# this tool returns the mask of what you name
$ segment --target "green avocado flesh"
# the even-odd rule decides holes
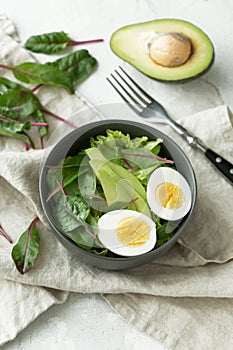
[[[214,58],[214,48],[212,42],[202,30],[196,26],[184,20],[172,19],[161,19],[147,22],[129,25],[121,28],[114,32],[110,40],[110,45],[113,52],[122,59],[126,61],[143,73],[152,78],[163,81],[184,81],[203,74],[209,69],[213,62]],[[182,65],[175,67],[166,67],[158,64],[150,58],[148,50],[148,42],[153,34],[153,32],[157,34],[165,33],[169,32],[183,35],[189,39],[191,43],[192,51],[188,60]]]

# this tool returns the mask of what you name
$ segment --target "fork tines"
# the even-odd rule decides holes
[[[133,80],[125,71],[122,67],[120,67],[114,71],[114,74],[110,74],[111,78],[106,78],[108,81],[123,99],[127,103],[128,103],[133,110],[137,113],[142,113],[144,109],[148,107],[152,102],[152,98]]]

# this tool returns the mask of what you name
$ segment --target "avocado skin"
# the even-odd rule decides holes
[[[167,19],[162,19],[154,20],[147,22],[143,22],[124,26],[124,27],[120,28],[113,33],[110,40],[110,47],[113,52],[120,58],[132,66],[146,76],[153,80],[154,80],[165,83],[172,84],[181,84],[195,80],[206,74],[211,68],[213,66],[215,59],[215,53],[214,46],[212,42],[208,36],[197,26],[188,21],[172,18],[165,18]],[[192,26],[203,33],[211,45],[212,47],[212,54],[210,62],[209,62],[207,67],[198,73],[184,78],[171,79],[155,77],[156,76],[151,76],[150,73],[149,73],[142,69],[142,70],[134,64],[120,55],[114,47],[115,44],[113,42],[114,35],[122,30],[127,30],[127,28],[131,28],[138,25],[142,26],[143,24],[147,25],[154,22],[160,22],[163,21],[169,21],[174,22],[176,21],[184,24],[187,23],[187,24]],[[169,31],[171,31],[170,28]],[[198,64],[198,59],[197,62]],[[171,68],[174,69],[176,68]]]

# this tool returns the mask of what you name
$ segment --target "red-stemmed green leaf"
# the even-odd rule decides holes
[[[0,68],[6,69],[12,71],[15,77],[19,80],[25,83],[32,84],[40,84],[56,86],[63,87],[70,91],[72,93],[74,93],[74,90],[72,82],[69,76],[55,67],[55,66],[48,63],[43,64],[31,62],[26,62],[13,67],[0,64]]]
[[[23,142],[34,147],[33,143],[29,136],[23,131],[28,130],[29,130],[31,126],[29,122],[22,123],[14,121],[2,116],[0,116],[0,135],[1,135],[18,139]]]
[[[97,63],[96,59],[92,56],[89,54],[88,50],[79,50],[77,51],[72,53],[53,62],[52,64],[56,65],[57,68],[62,71],[66,73],[70,77],[74,84],[75,84],[79,83],[85,79],[91,74],[95,67]]]
[[[6,94],[0,95],[0,114],[9,118],[17,120],[22,120],[28,117],[33,114],[36,110],[40,108],[40,103],[36,96],[31,93],[30,90],[26,90],[16,89],[18,90],[14,90],[4,93]]]
[[[25,87],[10,80],[6,78],[2,77],[0,77],[0,95],[2,95],[8,92],[16,90],[28,90]]]
[[[32,222],[26,231],[20,236],[19,240],[12,250],[12,258],[14,261],[17,269],[21,274],[25,274],[26,273],[33,268],[34,264],[35,261],[38,255],[40,243],[40,238],[39,233],[36,227],[36,223],[39,221],[38,217],[36,217]]]
[[[32,36],[26,41],[25,46],[28,50],[39,53],[51,54],[64,50],[67,46],[71,46],[83,44],[92,43],[102,42],[103,40],[104,39],[99,39],[80,41],[73,41],[67,34],[62,31],[58,32],[52,32],[38,35]]]
[[[39,35],[32,36],[26,41],[25,46],[28,50],[35,52],[40,53],[52,54],[65,49],[71,40],[67,34],[62,31],[60,32],[55,32],[47,33]]]

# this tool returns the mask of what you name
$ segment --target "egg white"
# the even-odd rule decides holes
[[[98,230],[99,228],[98,237],[99,239],[104,246],[114,253],[123,256],[135,256],[143,254],[153,249],[156,243],[156,227],[155,222],[145,215],[136,211],[130,210],[115,210],[104,214],[98,221]],[[131,216],[136,217],[141,219],[148,223],[150,227],[150,233],[148,239],[145,243],[141,245],[136,247],[132,247],[121,244],[123,243],[117,238],[116,230],[121,220]]]
[[[173,221],[178,220],[184,217],[189,211],[191,207],[192,197],[191,191],[190,187],[184,177],[177,171],[173,169],[166,167],[160,167],[155,170],[151,175],[148,182],[147,189],[147,198],[148,204],[150,208],[155,214],[163,219]],[[182,205],[178,208],[168,209],[170,208],[165,208],[160,204],[155,195],[155,190],[157,186],[164,182],[168,182],[173,184],[179,187],[182,191],[184,195],[184,200]]]

